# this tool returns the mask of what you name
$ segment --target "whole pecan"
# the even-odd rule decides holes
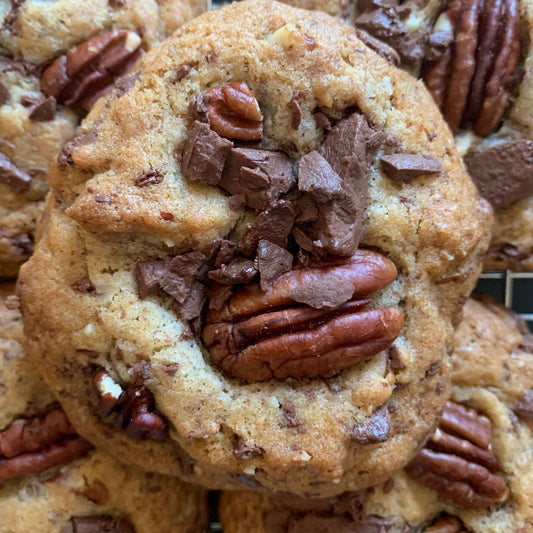
[[[127,73],[136,62],[143,56],[144,52],[140,46],[141,40],[137,33],[123,29],[113,31],[96,36],[75,47],[66,54],[56,59],[43,73],[41,80],[41,88],[46,96],[53,96],[61,103],[71,106],[80,106],[89,110],[97,99],[112,89],[115,80]]]
[[[215,88],[208,91],[200,97],[198,104],[202,109],[212,130],[224,138],[248,141],[261,139],[263,130],[261,110],[253,94],[244,82],[235,82],[228,85]]]
[[[97,368],[93,376],[92,386],[99,397],[97,412],[101,418],[112,417],[112,421],[117,428],[123,429],[130,438],[139,439],[148,435],[155,439],[162,439],[166,437],[168,432],[167,424],[160,416],[153,412],[154,399],[150,390],[143,385],[129,386],[124,390],[109,374],[104,368]]]
[[[407,472],[418,481],[438,492],[441,497],[448,499],[465,508],[476,509],[487,507],[498,501],[506,500],[509,492],[504,479],[494,474],[502,471],[501,465],[490,449],[491,424],[489,419],[475,411],[453,402],[447,402],[440,424],[424,448],[406,468]]]
[[[41,418],[23,419],[15,420],[10,426],[0,433],[0,481],[6,480],[25,475],[34,474],[41,472],[51,467],[66,463],[85,455],[90,451],[92,445],[77,435],[63,411],[59,409],[54,409]]]
[[[426,62],[423,75],[425,83],[437,103],[442,109],[443,114],[451,129],[456,130],[459,126],[472,121],[476,135],[486,136],[498,125],[508,104],[509,95],[516,77],[516,68],[520,53],[519,28],[520,20],[517,0],[452,0],[443,14],[454,27],[454,41],[439,57]]]
[[[368,293],[386,286],[395,279],[397,272],[392,262],[375,252],[359,250],[352,257],[321,262],[308,268],[292,270],[280,276],[267,291],[262,291],[257,284],[251,284],[236,293],[219,309],[211,309],[207,315],[203,338],[214,362],[232,376],[257,381],[274,378],[283,379],[289,377],[313,377],[339,370],[371,357],[390,345],[398,335],[403,325],[403,313],[395,308],[363,310],[371,301],[365,298]],[[301,294],[301,287],[309,286],[313,293],[320,291],[320,281],[333,280],[344,291],[346,283],[351,288],[344,301],[331,306],[319,304]]]

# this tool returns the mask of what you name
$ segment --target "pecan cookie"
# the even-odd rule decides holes
[[[525,533],[533,530],[533,337],[522,322],[502,307],[488,300],[484,302],[468,300],[464,308],[464,317],[455,333],[456,347],[452,356],[452,400],[447,404],[437,429],[414,460],[402,471],[383,484],[357,493],[349,493],[337,498],[317,500],[290,499],[243,492],[224,493],[221,500],[221,520],[225,531],[232,533],[243,531],[274,533],[305,531],[345,531],[452,533]]]
[[[431,1],[384,2],[370,1],[349,2],[337,1],[331,5],[301,0],[290,0],[291,5],[326,11],[342,18],[356,27],[356,33],[385,58],[413,74],[422,78],[441,109],[446,120],[456,135],[460,153],[471,175],[484,197],[490,201],[495,211],[492,241],[484,266],[485,270],[509,268],[516,271],[533,269],[533,139],[531,103],[532,85],[531,63],[532,59],[533,5],[530,0],[456,0],[446,3]]]
[[[203,531],[206,526],[206,505],[203,490],[187,485],[176,479],[158,474],[149,474],[130,466],[126,467],[102,451],[93,449],[89,443],[78,436],[24,352],[23,343],[22,321],[13,285],[0,284],[0,531],[7,533],[24,533],[30,531],[37,533],[90,532],[113,531],[119,533],[148,533],[157,530],[181,533]]]
[[[71,137],[82,116],[96,98],[111,88],[114,80],[128,71],[143,53],[186,21],[207,9],[207,0],[123,1],[93,0],[83,3],[83,9],[74,0],[61,0],[45,3],[28,0],[24,1],[3,1],[0,5],[0,276],[14,276],[33,250],[35,222],[42,211],[44,197],[47,189],[45,176],[50,162]],[[134,83],[134,79],[120,81],[121,86]]]
[[[95,105],[74,143],[67,144],[48,174],[52,190],[37,252],[21,273],[20,289],[33,355],[80,432],[124,459],[154,470],[172,472],[214,487],[269,488],[307,494],[331,494],[377,482],[408,461],[432,427],[447,397],[452,324],[477,275],[488,240],[490,209],[478,196],[457,155],[452,137],[423,86],[366,48],[347,26],[324,14],[294,9],[274,2],[241,2],[201,16],[146,57],[138,83],[123,96],[115,93]]]

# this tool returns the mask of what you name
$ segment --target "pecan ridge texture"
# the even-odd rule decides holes
[[[424,448],[406,468],[407,472],[418,481],[436,491],[441,497],[451,500],[459,506],[470,509],[481,509],[489,506],[496,502],[506,500],[509,492],[504,479],[496,474],[502,471],[501,465],[490,449],[491,423],[488,418],[459,404],[448,401],[438,427]]]
[[[393,263],[379,254],[366,250],[359,250],[349,258],[331,260],[306,268],[292,270],[280,276],[267,291],[262,291],[257,284],[251,284],[236,292],[222,308],[209,311],[203,333],[203,338],[213,361],[231,376],[256,381],[274,378],[282,379],[321,376],[342,369],[369,358],[391,345],[403,326],[403,313],[396,308],[364,309],[371,301],[365,297],[371,292],[384,287],[396,278],[397,272]],[[337,276],[352,284],[354,291],[352,298],[338,307],[317,309],[297,302],[290,296],[298,287],[331,275]]]

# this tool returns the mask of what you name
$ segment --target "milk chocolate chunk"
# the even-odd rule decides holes
[[[254,444],[248,443],[241,437],[237,436],[236,442],[234,443],[233,450],[233,454],[236,459],[241,461],[250,459],[255,456],[263,455],[264,451],[259,447]]]
[[[39,122],[43,122],[53,120],[56,112],[56,102],[55,97],[51,96],[42,100],[38,103],[33,108],[29,116],[30,120]]]
[[[398,181],[409,181],[421,175],[438,173],[442,170],[442,166],[439,160],[429,156],[425,156],[414,154],[407,154],[400,153],[387,155],[381,157],[381,164],[385,173],[390,179]]]
[[[384,404],[376,409],[369,418],[367,422],[356,424],[353,429],[351,437],[356,442],[363,445],[379,443],[387,440],[389,436],[389,412],[387,406]]]
[[[223,264],[228,263],[237,257],[238,253],[238,247],[237,243],[229,240],[223,239],[220,243],[220,245],[216,255],[214,266],[218,268]]]
[[[174,308],[178,316],[185,321],[189,321],[199,317],[206,300],[206,295],[207,289],[204,285],[197,281],[194,281],[185,300],[179,306],[176,301],[176,304]]]
[[[283,152],[244,148],[233,148],[229,155],[226,167],[219,185],[233,195],[244,194],[246,205],[251,208],[258,210],[264,210],[278,200],[281,195],[289,191],[294,186],[295,182],[291,160]]]
[[[57,158],[57,165],[61,168],[74,164],[72,157],[72,153],[75,148],[93,143],[97,137],[97,133],[94,131],[83,131],[79,126],[75,131],[72,140],[66,143],[63,147]]]
[[[329,133],[319,151],[329,164],[342,180],[342,188],[346,194],[345,198],[331,201],[319,206],[319,217],[315,225],[320,243],[325,251],[333,255],[349,256],[353,254],[358,246],[362,227],[370,174],[370,166],[376,152],[383,140],[383,134],[372,129],[363,115],[359,113],[355,113],[338,123]]]
[[[262,290],[266,291],[277,277],[291,269],[293,261],[292,254],[283,248],[265,239],[261,239],[258,244],[257,253],[257,268],[260,274],[260,285]]]
[[[314,200],[319,203],[325,203],[331,200],[338,200],[343,199],[346,195],[342,187],[342,182],[338,174],[334,171],[326,160],[318,151],[315,150],[303,156],[300,160],[298,174],[298,186],[299,190],[309,193]]]
[[[159,184],[164,180],[164,175],[160,169],[153,169],[146,172],[136,180],[135,185],[141,188]]]
[[[290,292],[288,296],[295,301],[306,304],[317,309],[332,309],[338,307],[349,300],[352,296],[354,292],[354,287],[348,280],[341,276],[329,273],[318,279],[307,281],[299,285]]]
[[[233,142],[220,136],[215,132],[206,124],[196,120],[188,140],[184,148],[181,168],[183,176],[190,181],[204,183],[210,185],[218,185],[222,176],[222,172],[227,158],[230,151],[233,146]]]
[[[9,91],[8,89],[2,81],[0,81],[0,106],[4,105],[9,99]]]
[[[206,260],[206,256],[202,253],[197,251],[180,255],[173,258],[168,265],[167,270],[158,283],[163,291],[174,298],[180,304],[184,303],[189,295],[197,273]]]
[[[401,61],[400,57],[394,48],[388,45],[382,41],[374,37],[365,31],[357,27],[356,32],[357,37],[367,46],[379,55],[388,61],[391,65],[399,66]]]
[[[137,263],[135,273],[135,275],[139,297],[143,299],[152,294],[157,294],[159,290],[159,282],[160,280],[167,270],[167,266],[165,262],[161,261],[146,261]]]
[[[25,192],[30,186],[31,178],[27,173],[20,169],[11,162],[9,158],[0,152],[0,183],[3,183],[7,185],[15,192]]]
[[[514,409],[517,415],[521,417],[529,420],[533,420],[533,390],[527,393],[526,395],[521,398]]]
[[[224,285],[229,285],[241,283],[247,283],[253,279],[256,275],[257,271],[252,260],[241,257],[238,257],[226,265],[222,265],[219,269],[208,272],[208,277],[217,282]]]
[[[466,155],[464,161],[468,171],[482,196],[489,201],[495,209],[507,207],[513,203],[533,193],[533,141],[524,139],[520,139],[499,144],[481,152],[473,152]]]
[[[72,517],[71,521],[73,533],[135,533],[133,526],[127,521],[123,519],[110,517],[111,516],[89,516],[85,517]]]

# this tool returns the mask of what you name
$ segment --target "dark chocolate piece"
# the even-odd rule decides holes
[[[385,442],[389,436],[389,412],[387,406],[383,404],[375,410],[366,422],[357,424],[353,427],[351,438],[359,444],[364,445]]]
[[[163,291],[174,298],[178,303],[183,304],[189,296],[196,275],[206,260],[206,256],[198,251],[181,254],[173,258],[168,265],[167,270],[163,275],[159,281],[159,285]]]
[[[146,261],[137,263],[135,273],[135,275],[139,297],[143,299],[150,295],[159,293],[159,282],[160,280],[167,270],[167,264],[162,261]]]
[[[223,285],[230,285],[243,283],[247,283],[253,279],[256,275],[257,271],[252,260],[241,257],[238,257],[226,265],[223,265],[218,269],[210,271],[207,274],[209,278]]]
[[[3,183],[9,186],[14,192],[23,192],[29,189],[31,181],[31,177],[27,173],[15,166],[7,156],[0,152],[0,183]]]
[[[298,171],[298,187],[300,191],[309,193],[314,200],[319,203],[325,203],[332,200],[342,200],[346,195],[342,187],[342,182],[338,174],[334,171],[326,160],[317,150],[308,153],[301,158]]]
[[[387,155],[381,157],[381,163],[383,170],[388,177],[393,180],[406,182],[422,175],[440,173],[442,169],[440,161],[433,157],[414,154],[409,154],[400,153]]]
[[[266,291],[277,277],[291,269],[293,261],[292,254],[283,248],[265,239],[261,239],[258,244],[257,251],[257,268],[260,274],[260,285],[262,290]]]
[[[56,102],[55,97],[51,96],[42,100],[35,105],[29,115],[30,120],[40,122],[52,121],[55,116],[56,110]]]
[[[395,49],[382,41],[374,37],[365,31],[357,27],[356,32],[357,37],[367,46],[390,63],[391,65],[399,66],[401,61],[399,56]]]

